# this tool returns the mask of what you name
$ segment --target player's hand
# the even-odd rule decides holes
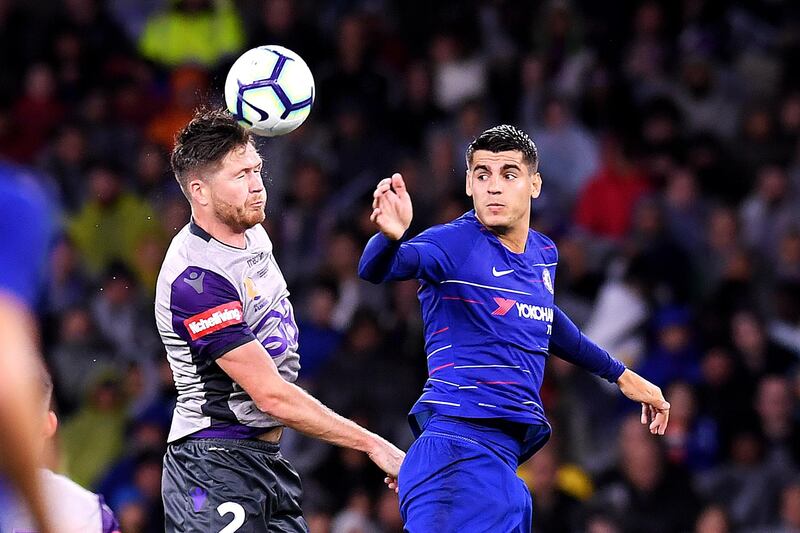
[[[664,435],[668,424],[670,404],[665,399],[660,388],[630,370],[626,369],[617,381],[618,386],[623,394],[630,399],[642,403],[641,423],[648,426],[651,434]]]
[[[399,173],[394,173],[392,177],[381,180],[378,184],[373,194],[372,212],[370,219],[386,237],[392,240],[399,240],[409,227],[413,216],[412,204],[403,179]]]
[[[389,488],[397,492],[398,488],[397,483],[397,479],[400,467],[405,456],[405,453],[384,439],[380,439],[372,450],[368,452],[369,458],[382,470],[387,474],[385,481]]]

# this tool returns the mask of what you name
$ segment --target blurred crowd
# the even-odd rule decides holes
[[[800,5],[790,0],[575,1],[471,0],[436,2],[417,0],[64,0],[38,3],[0,0],[0,156],[37,171],[61,223],[39,309],[46,358],[54,374],[60,418],[58,469],[107,498],[127,533],[163,532],[159,471],[176,392],[153,319],[154,284],[167,244],[189,218],[188,206],[168,168],[173,137],[199,104],[219,105],[226,70],[240,52],[261,44],[282,44],[302,55],[315,73],[317,100],[307,124],[286,137],[257,140],[267,168],[267,228],[291,293],[300,328],[301,384],[328,405],[407,448],[412,438],[404,417],[427,378],[415,280],[378,288],[358,279],[355,265],[370,234],[370,192],[378,180],[398,170],[405,178],[415,206],[414,232],[455,217],[470,208],[464,193],[464,148],[481,130],[504,121],[525,128],[539,147],[544,193],[534,204],[534,227],[554,238],[560,250],[555,301],[600,345],[664,389],[672,408],[668,434],[656,440],[638,423],[638,407],[623,401],[617,390],[553,357],[542,392],[555,434],[548,446],[519,469],[534,498],[534,532],[800,532],[800,73]],[[390,533],[402,531],[395,494],[382,488],[382,476],[363,454],[329,447],[288,431],[281,447],[303,476],[306,514],[313,533]]]

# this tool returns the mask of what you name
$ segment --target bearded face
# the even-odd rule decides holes
[[[262,188],[262,194],[249,195],[245,203],[235,204],[228,201],[222,197],[212,193],[212,203],[216,217],[222,222],[236,232],[242,232],[258,224],[262,223],[265,219],[265,195]]]
[[[216,218],[236,233],[240,233],[264,221],[265,217],[266,194],[261,173],[263,164],[261,159],[253,144],[248,144],[234,149],[226,155],[219,167],[206,182],[209,191],[210,205]]]

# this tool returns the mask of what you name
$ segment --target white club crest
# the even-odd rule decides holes
[[[546,267],[543,269],[542,278],[543,282],[548,291],[552,294],[554,294],[554,289],[551,276],[549,271]]]

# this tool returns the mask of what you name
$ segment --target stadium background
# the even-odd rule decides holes
[[[0,0],[0,152],[4,158],[35,169],[50,193],[59,228],[40,309],[45,354],[54,373],[61,424],[57,462],[77,482],[105,494],[127,533],[163,531],[159,490],[160,464],[175,393],[153,321],[153,284],[168,241],[188,219],[187,205],[167,167],[173,136],[199,102],[219,102],[225,70],[239,52],[259,44],[283,44],[305,57],[317,79],[317,101],[308,123],[288,137],[258,141],[267,165],[268,229],[291,290],[300,328],[302,384],[326,403],[405,447],[411,442],[404,416],[426,379],[415,281],[376,288],[355,278],[360,249],[371,233],[368,195],[378,179],[401,170],[415,202],[415,230],[453,218],[469,207],[463,194],[464,148],[483,128],[505,121],[524,127],[539,146],[545,193],[534,205],[534,226],[557,240],[561,259],[556,282],[558,303],[592,338],[664,389],[673,409],[667,436],[654,440],[637,424],[636,407],[625,403],[614,389],[552,358],[542,394],[556,432],[551,443],[520,470],[535,492],[534,531],[800,531],[800,74],[800,6],[788,0],[724,2],[709,0],[592,2],[338,0],[330,2],[275,0],[62,0],[36,3]],[[282,446],[304,477],[307,519],[315,533],[401,532],[395,495],[381,488],[381,475],[363,455],[323,445],[289,433]]]

